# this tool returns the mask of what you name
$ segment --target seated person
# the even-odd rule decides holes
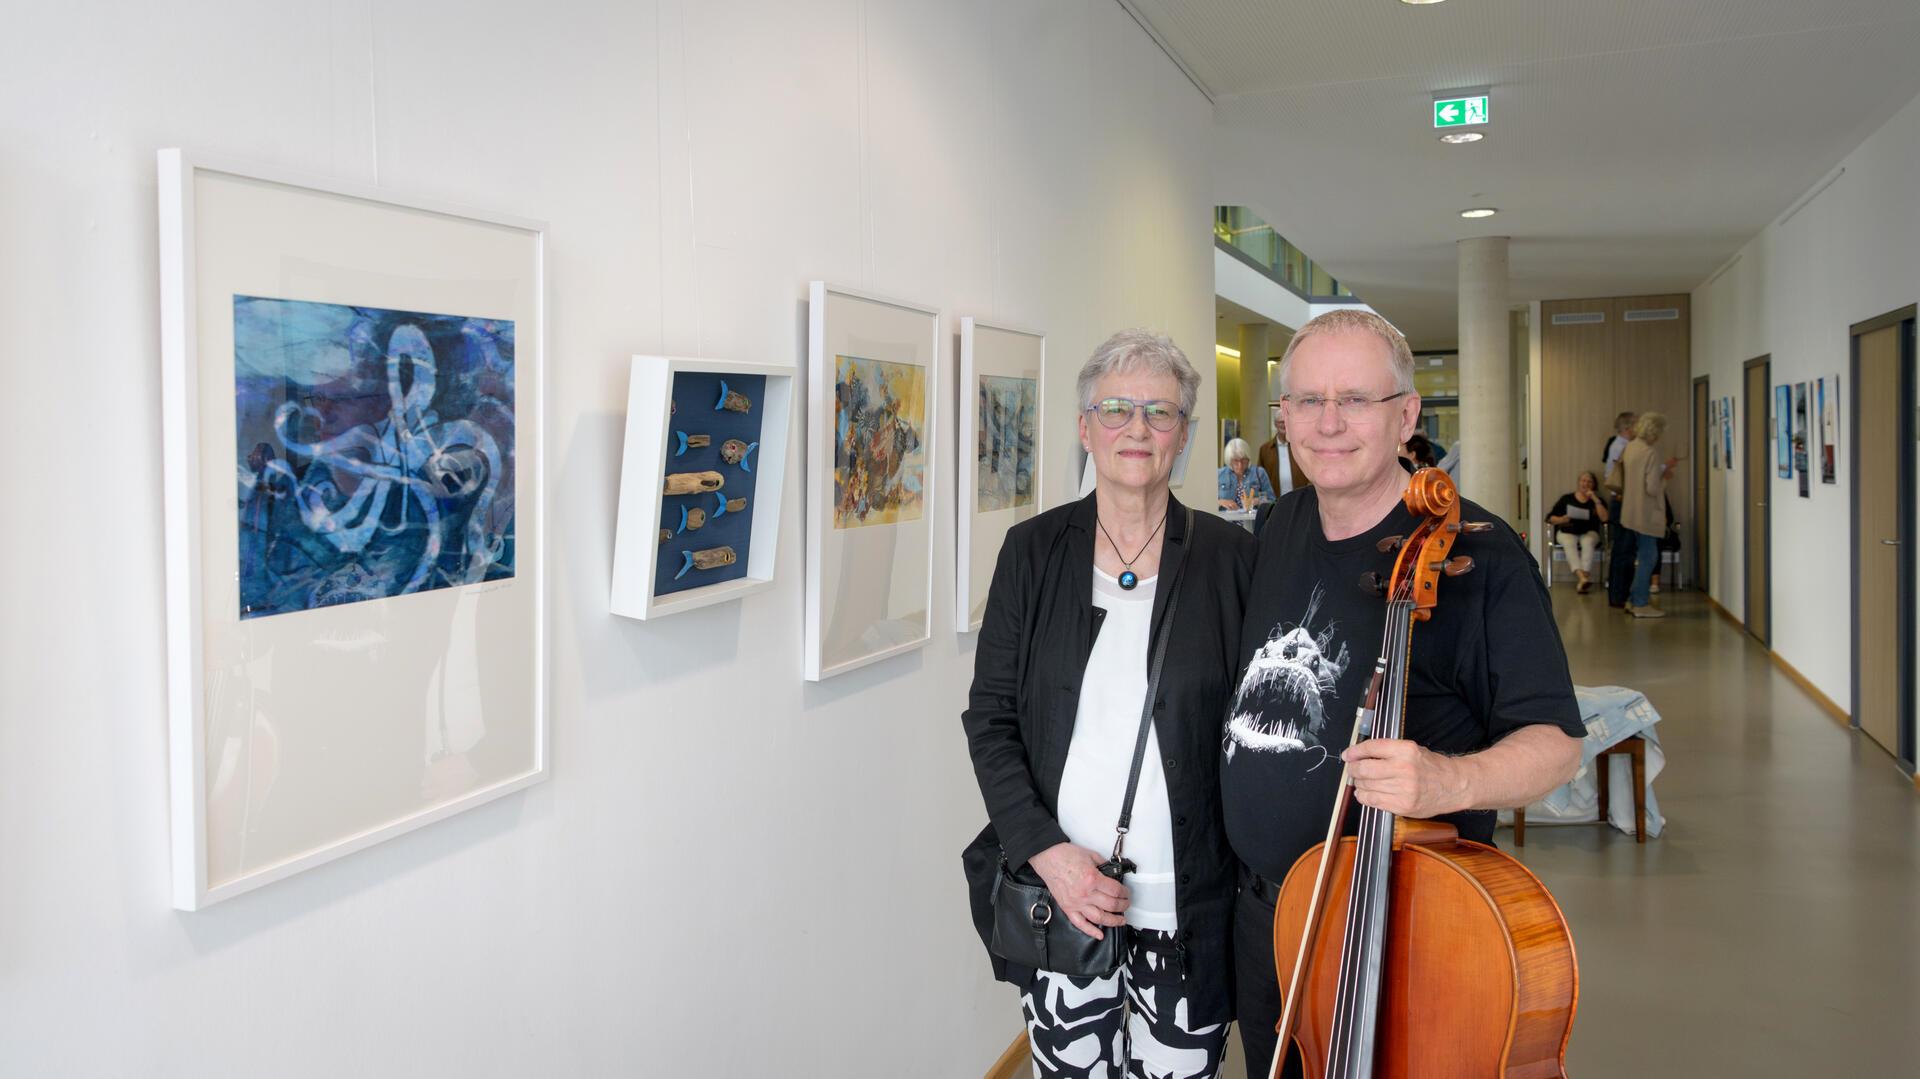
[[[1598,480],[1594,473],[1584,470],[1578,478],[1575,490],[1560,497],[1549,511],[1547,522],[1556,527],[1558,539],[1577,578],[1577,593],[1584,594],[1590,590],[1592,569],[1603,527],[1611,520],[1608,506],[1598,493]]]
[[[1236,437],[1228,442],[1225,449],[1226,463],[1220,468],[1218,476],[1218,503],[1220,509],[1251,509],[1261,504],[1274,501],[1276,497],[1269,479],[1264,469],[1252,468],[1252,453],[1250,445],[1243,439]]]

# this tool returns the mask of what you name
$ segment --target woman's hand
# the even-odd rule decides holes
[[[1570,515],[1563,515],[1559,516],[1549,516],[1547,519],[1548,523],[1558,527],[1567,525],[1571,520]]]
[[[1059,907],[1074,927],[1097,940],[1105,938],[1100,926],[1121,926],[1129,903],[1128,891],[1123,884],[1098,872],[1103,859],[1092,851],[1067,843],[1060,843],[1034,856],[1029,863],[1042,878]]]

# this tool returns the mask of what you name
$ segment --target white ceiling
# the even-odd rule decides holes
[[[1217,202],[1250,206],[1426,348],[1450,346],[1456,338],[1455,240],[1470,236],[1511,235],[1512,301],[1692,290],[1920,90],[1920,0],[1454,0],[1421,8],[1390,0],[1122,0],[1216,101],[1214,140]],[[1433,90],[1492,86],[1488,137],[1477,145],[1443,146],[1430,126]],[[1492,220],[1466,222],[1457,211],[1482,204],[1501,208]]]

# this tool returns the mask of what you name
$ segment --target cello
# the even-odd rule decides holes
[[[1270,1078],[1278,1076],[1290,1044],[1297,1048],[1307,1076],[1335,1079],[1455,1079],[1565,1077],[1564,1056],[1578,997],[1577,962],[1565,918],[1547,889],[1521,863],[1490,846],[1460,839],[1453,824],[1407,819],[1362,804],[1357,835],[1341,837],[1352,804],[1350,775],[1343,769],[1326,840],[1299,857],[1281,885],[1274,921],[1275,971],[1290,971]],[[1382,553],[1400,549],[1390,579],[1369,573],[1365,586],[1385,593],[1387,613],[1382,649],[1355,723],[1353,739],[1403,737],[1411,635],[1437,604],[1440,579],[1471,571],[1471,557],[1448,557],[1459,535],[1490,530],[1491,522],[1461,522],[1459,495],[1451,479],[1436,467],[1416,471],[1402,499],[1421,522],[1410,537],[1382,540]]]

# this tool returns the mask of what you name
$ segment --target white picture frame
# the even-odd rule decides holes
[[[544,445],[545,225],[352,184],[166,149],[158,152],[168,664],[171,896],[175,908],[195,911],[527,787],[548,775]],[[262,426],[263,386],[285,395]]]
[[[1045,334],[1037,331],[967,317],[960,320],[959,422],[956,436],[955,473],[957,513],[955,629],[963,633],[976,631],[982,623],[991,578],[1000,547],[1012,526],[1041,512],[1045,473]],[[981,396],[988,390],[984,378],[1015,380],[1032,384],[1017,391],[1031,395],[1021,405],[1030,410],[1031,433],[1024,451],[1030,463],[1025,494],[1005,487],[1004,468],[995,471],[996,481],[989,482],[982,470],[983,441],[991,437],[982,427]]]
[[[794,364],[637,355],[632,358],[611,597],[612,613],[643,621],[746,597],[773,586],[794,403]],[[723,496],[709,508],[702,497],[664,494],[666,476],[678,470],[675,462],[690,459],[734,479],[751,478],[753,493],[745,530],[750,539],[741,576],[661,594],[664,550],[688,556],[701,541],[717,542],[708,528],[719,529],[728,514],[715,521],[712,510],[728,504]],[[705,382],[732,376],[763,388],[748,406],[759,413],[754,448],[740,464],[713,460],[719,445],[688,448],[680,445],[680,433],[706,434],[700,417],[675,414],[675,381],[684,374]],[[672,513],[698,501],[708,523],[687,531],[684,513],[676,524]],[[673,535],[663,544],[659,536],[663,527]],[[729,539],[737,530],[727,521]]]
[[[807,550],[803,665],[805,679],[816,682],[925,646],[932,638],[933,541],[940,469],[938,419],[941,402],[940,312],[935,308],[815,281],[809,285],[809,383],[806,485]],[[838,364],[848,357],[863,385],[878,375],[907,379],[902,398],[923,392],[922,408],[903,402],[900,427],[911,428],[911,419],[922,417],[922,429],[911,434],[921,459],[913,463],[904,442],[890,438],[899,465],[879,477],[880,491],[851,511],[840,505],[836,468]],[[919,485],[918,496],[873,509],[914,482]],[[872,492],[874,482],[857,478],[847,490]]]

